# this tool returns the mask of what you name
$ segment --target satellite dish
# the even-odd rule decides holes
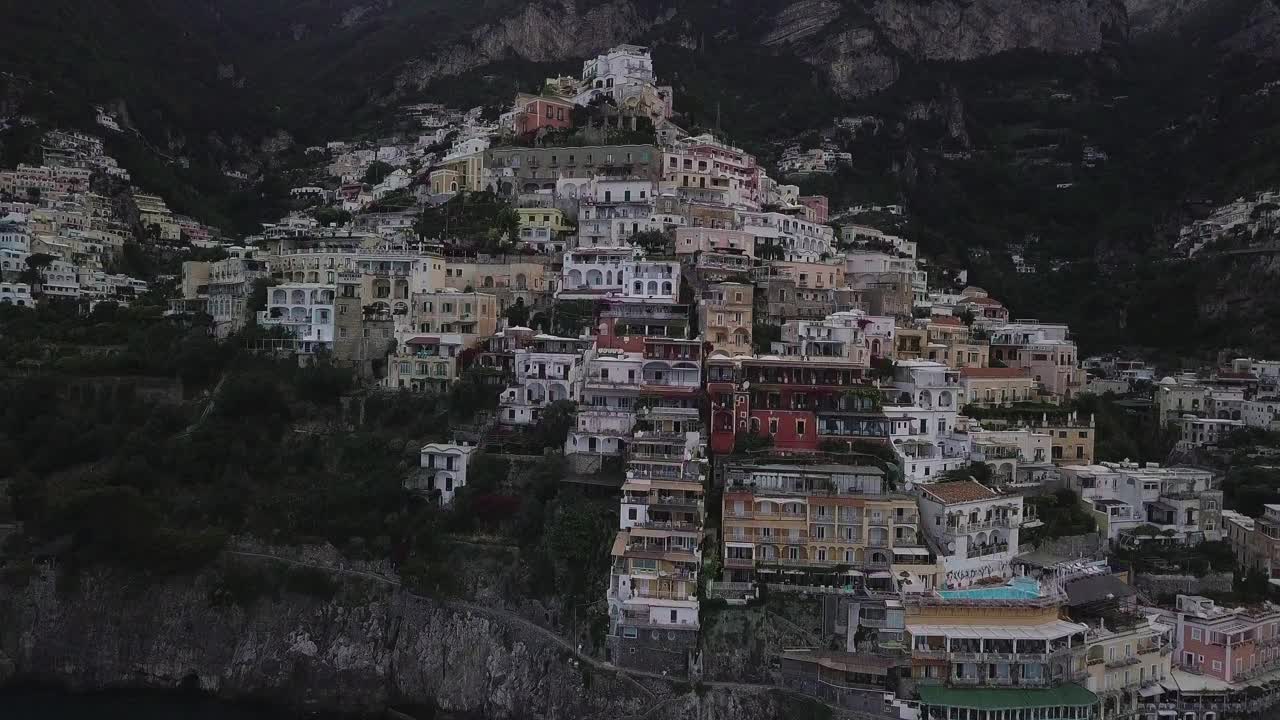
[[[743,381],[741,384],[740,389],[744,391],[749,390],[750,386],[750,382],[748,381]]]

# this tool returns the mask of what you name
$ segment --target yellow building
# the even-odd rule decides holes
[[[939,570],[921,535],[916,501],[908,496],[882,492],[883,473],[878,468],[831,465],[762,465],[732,462],[727,469],[722,511],[724,566],[728,580],[782,582],[782,572],[792,584],[831,585],[863,584],[870,588],[892,590],[904,571],[915,582],[936,587]]]
[[[702,294],[701,301],[698,305],[699,323],[703,340],[712,344],[714,351],[722,351],[732,356],[752,353],[753,285],[731,282],[711,284]]]
[[[911,656],[911,678],[917,687],[925,718],[1007,717],[1000,712],[1012,698],[1020,698],[1022,706],[1045,708],[1036,718],[1096,718],[1098,697],[1080,685],[1088,676],[1086,661],[1088,625],[1064,620],[1059,611],[1066,598],[1059,590],[1044,590],[1036,580],[1020,577],[1012,587],[922,593],[904,598],[906,636]],[[983,713],[966,715],[964,709],[979,709]]]
[[[950,316],[935,316],[926,324],[927,342],[924,359],[945,364],[954,369],[969,368],[981,368],[989,365],[989,344],[973,337],[971,330],[958,318]]]
[[[520,224],[521,228],[545,229],[554,232],[567,232],[572,230],[573,226],[567,222],[564,212],[558,208],[549,208],[533,207],[531,208],[518,208],[517,212],[520,218]]]
[[[475,192],[482,190],[482,176],[484,168],[484,157],[485,153],[482,151],[456,157],[446,157],[438,168],[432,171],[429,176],[432,194],[454,193],[462,191]]]
[[[1011,403],[1033,401],[1036,395],[1035,381],[1026,370],[1018,368],[1001,368],[967,367],[961,369],[960,375],[963,398],[963,404],[970,404],[981,407],[999,406]]]
[[[1114,720],[1137,717],[1141,705],[1154,695],[1159,695],[1160,682],[1171,680],[1173,645],[1173,626],[1157,623],[1154,618],[1134,615],[1090,628],[1088,636],[1087,665],[1088,669],[1087,688],[1101,698],[1101,720]]]

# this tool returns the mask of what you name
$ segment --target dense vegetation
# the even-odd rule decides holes
[[[616,506],[594,502],[562,489],[563,462],[555,453],[517,474],[498,455],[478,454],[467,485],[447,511],[404,485],[417,470],[419,448],[426,442],[452,439],[451,429],[465,426],[496,404],[496,391],[479,376],[467,376],[443,394],[367,393],[357,391],[350,373],[321,358],[308,366],[240,350],[243,337],[215,344],[203,328],[160,317],[157,308],[140,302],[128,310],[101,303],[93,314],[79,315],[50,301],[37,311],[0,306],[0,335],[6,338],[0,365],[0,487],[7,487],[7,512],[25,527],[5,548],[11,563],[23,557],[57,557],[64,574],[73,578],[81,568],[102,565],[158,574],[189,573],[212,563],[233,534],[280,544],[329,543],[351,558],[394,561],[411,586],[428,593],[462,593],[457,565],[469,556],[451,545],[457,536],[497,536],[520,550],[507,592],[526,597],[557,597],[571,603],[601,594],[610,529],[616,526]],[[553,408],[534,432],[539,441],[558,448],[573,421],[571,410]],[[288,577],[284,581],[305,586],[309,579]]]

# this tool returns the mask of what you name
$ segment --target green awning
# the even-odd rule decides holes
[[[967,689],[938,686],[919,686],[918,691],[923,705],[932,706],[990,710],[1044,707],[1070,707],[1091,706],[1098,702],[1097,696],[1083,687],[1073,684],[1065,684],[1055,688],[1044,689],[980,688]]]

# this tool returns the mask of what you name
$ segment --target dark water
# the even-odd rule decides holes
[[[260,706],[228,703],[196,695],[117,693],[85,695],[71,695],[38,691],[0,692],[0,719],[7,720],[293,720],[304,717]]]

